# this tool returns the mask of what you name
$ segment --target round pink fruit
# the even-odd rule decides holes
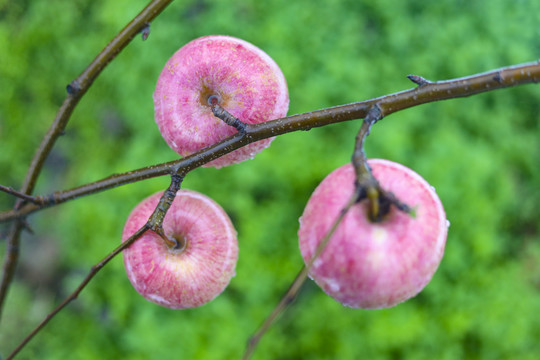
[[[374,223],[368,219],[365,200],[355,205],[349,210],[319,257],[315,259],[309,275],[326,293],[344,305],[355,308],[373,309],[391,307],[416,295],[428,284],[441,261],[446,241],[448,225],[443,207],[433,188],[419,175],[407,167],[387,160],[373,159],[367,161],[381,187],[415,210],[415,217],[398,210],[393,206],[382,222]],[[300,220],[299,239],[300,250],[306,264],[311,260],[319,243],[326,235],[341,211],[353,195],[355,176],[353,166],[349,163],[337,169],[327,176],[315,190],[308,202]]]
[[[200,306],[212,300],[225,289],[234,275],[238,254],[238,247],[235,229],[225,211],[209,197],[193,191],[179,190],[163,222],[163,230],[168,239],[174,239],[181,245],[179,249],[170,248],[160,236],[149,230],[123,252],[124,265],[130,281],[137,292],[150,301],[169,308],[180,309]],[[126,240],[146,223],[157,205],[162,195],[161,191],[147,198],[137,205],[131,213],[123,230],[122,241]]]
[[[233,135],[237,130],[213,115],[210,102],[215,101],[227,111],[245,123],[254,124],[284,117],[288,110],[289,100],[286,82],[283,74],[277,64],[264,51],[247,42],[230,36],[214,35],[199,38],[190,42],[177,51],[167,62],[158,80],[154,94],[155,120],[163,137],[170,147],[182,156],[186,156]],[[207,166],[221,167],[252,158],[270,144],[273,138],[255,142],[208,163]]]

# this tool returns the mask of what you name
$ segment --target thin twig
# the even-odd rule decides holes
[[[0,184],[0,191],[1,191],[14,196],[23,200],[28,201],[39,206],[43,204],[43,201],[41,201],[40,197],[37,197],[20,192],[16,190],[11,187],[8,187]]]
[[[164,234],[162,226],[163,221],[166,214],[171,205],[174,200],[183,180],[183,176],[178,174],[171,174],[171,183],[168,188],[164,192],[152,214],[149,218],[146,224],[114,250],[96,265],[92,267],[89,273],[75,290],[60,304],[50,313],[46,317],[16,348],[5,360],[12,359],[17,353],[21,351],[28,342],[56,315],[72,301],[76,299],[79,294],[101,269],[111,260],[122,251],[128,247],[140,237],[148,230],[154,231],[162,237],[169,245],[169,241],[173,241],[172,247],[176,247],[179,245],[177,241],[168,239]]]
[[[123,250],[132,244],[137,239],[145,233],[148,229],[148,224],[146,224],[129,238],[93,267],[74,292],[67,297],[50,313],[46,317],[30,334],[26,336],[22,342],[6,357],[6,360],[13,359],[26,345],[49,321],[72,301],[76,299],[80,293],[99,271],[111,260]]]
[[[186,174],[190,171],[208,162],[250,143],[267,138],[291,132],[319,127],[335,123],[365,118],[369,110],[377,103],[384,117],[404,109],[431,102],[461,97],[465,97],[498,89],[531,83],[536,83],[540,81],[540,62],[536,62],[521,65],[508,67],[477,75],[461,78],[438,82],[432,82],[416,88],[363,101],[290,116],[283,118],[258,124],[250,124],[246,129],[245,135],[238,133],[214,145],[203,149],[191,155],[178,160],[159,164],[111,176],[95,182],[71,189],[57,192],[47,197],[55,200],[42,206],[28,203],[17,209],[0,212],[0,222],[4,222],[25,216],[41,209],[62,203],[83,196],[99,192],[130,183],[168,174],[172,171],[181,170]]]
[[[33,192],[36,182],[43,166],[53,146],[60,135],[62,135],[74,109],[82,97],[109,62],[113,60],[138,33],[146,29],[149,23],[170,4],[173,0],[153,0],[123,29],[112,40],[80,75],[67,86],[67,95],[47,133],[44,137],[33,158],[20,191],[22,193],[29,195]],[[0,319],[8,289],[14,275],[19,256],[20,235],[23,228],[23,222],[17,220],[11,226],[6,243],[6,254],[4,259],[2,277],[0,284]],[[18,201],[14,208],[15,212],[20,208],[22,202]]]
[[[249,339],[245,352],[242,359],[245,360],[249,359],[252,355],[261,339],[264,336],[275,321],[288,307],[296,298],[302,286],[306,280],[309,272],[314,262],[324,250],[335,231],[349,210],[356,202],[358,194],[354,193],[353,195],[341,211],[329,230],[328,232],[318,245],[315,252],[309,262],[304,266],[302,268],[289,288],[283,296],[280,301],[258,329]]]

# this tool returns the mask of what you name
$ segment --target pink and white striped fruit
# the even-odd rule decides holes
[[[160,236],[149,230],[123,252],[124,265],[129,279],[137,292],[150,301],[168,308],[178,309],[198,307],[212,300],[225,289],[234,275],[238,254],[238,247],[235,229],[225,211],[209,197],[193,191],[179,190],[163,221],[164,234],[170,239],[175,239],[180,246],[176,249],[169,247]],[[122,241],[127,239],[146,223],[158,203],[162,192],[150,196],[137,205],[130,214],[123,230]]]
[[[210,102],[215,101],[227,111],[245,123],[254,124],[284,117],[288,110],[289,101],[287,85],[283,74],[274,60],[259,48],[243,40],[228,36],[214,35],[195,39],[178,50],[167,62],[158,80],[154,94],[155,120],[163,137],[170,147],[182,156],[186,156],[226,138],[238,131],[213,115]],[[253,143],[206,164],[219,167],[236,163],[252,158],[259,152],[270,145],[272,138]]]
[[[352,206],[319,257],[315,259],[309,275],[326,293],[344,305],[355,308],[373,309],[391,307],[416,295],[428,284],[442,259],[447,235],[447,221],[443,207],[433,188],[420,176],[407,167],[387,160],[371,159],[368,163],[381,188],[392,193],[400,200],[416,210],[414,217],[393,207],[381,222],[374,223],[369,220],[365,200]],[[310,261],[321,239],[325,237],[334,222],[353,194],[355,177],[353,166],[349,163],[335,170],[322,181],[311,196],[300,219],[299,242],[301,253],[306,263]]]

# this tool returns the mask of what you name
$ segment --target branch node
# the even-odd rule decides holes
[[[72,96],[76,96],[80,91],[81,90],[81,86],[78,80],[73,80],[71,83],[66,86],[66,90],[68,94]]]
[[[383,118],[384,117],[382,109],[379,104],[380,103],[375,103],[369,110],[364,120],[366,123],[367,121],[371,128],[371,124],[372,125]]]
[[[143,41],[147,40],[149,36],[150,32],[150,23],[148,22],[144,24],[144,26],[141,31],[141,36]]]
[[[411,74],[406,77],[411,81],[419,86],[423,86],[432,83],[432,82],[420,76]]]
[[[497,71],[495,75],[493,76],[493,80],[500,84],[502,83],[504,79],[503,78],[502,73],[501,71]]]
[[[43,206],[50,206],[56,204],[58,202],[55,196],[56,194],[57,193],[53,193],[45,196],[37,195],[36,198],[39,203],[38,204],[38,205]]]
[[[37,205],[42,205],[44,202],[41,196],[33,196],[16,190],[11,187],[3,186],[5,185],[0,185],[0,191],[1,191],[14,196],[18,198]]]
[[[32,229],[30,225],[27,221],[26,219],[21,219],[20,222],[22,225],[24,230],[29,231],[27,232],[33,235],[34,234],[34,230]]]

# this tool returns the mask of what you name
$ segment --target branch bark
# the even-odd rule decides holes
[[[298,295],[302,286],[305,282],[312,267],[316,259],[321,255],[337,228],[341,223],[349,210],[356,202],[358,195],[355,193],[341,211],[339,215],[334,222],[328,232],[321,241],[311,259],[306,265],[302,267],[291,285],[282,297],[280,301],[260,326],[249,339],[244,353],[242,359],[247,360],[251,358],[259,342],[279,316],[291,305]]]
[[[101,269],[112,259],[145,233],[149,228],[148,224],[146,224],[128,239],[109,254],[98,263],[92,267],[87,275],[83,280],[76,290],[67,297],[50,313],[45,318],[36,328],[26,336],[23,340],[6,358],[6,360],[13,359],[26,345],[51,319],[70,303],[77,298],[80,293]]]
[[[173,174],[171,177],[171,183],[162,196],[152,215],[148,219],[147,223],[99,262],[90,269],[90,271],[77,288],[60,303],[52,312],[48,314],[42,322],[35,327],[11,353],[7,356],[6,360],[13,359],[26,345],[47,323],[70,303],[78,297],[80,293],[103,267],[111,260],[127,248],[138,239],[147,231],[155,231],[159,236],[165,237],[162,226],[163,220],[177,193],[180,189],[183,178],[180,174]]]
[[[138,33],[147,28],[149,23],[170,4],[173,0],[153,0],[132,20],[113,39],[98,55],[82,73],[67,86],[67,95],[47,133],[44,137],[33,158],[21,188],[20,193],[29,195],[33,192],[35,185],[44,163],[56,141],[63,132],[76,105],[102,71],[129,43]],[[3,265],[2,278],[0,284],[0,319],[7,293],[16,268],[19,256],[20,236],[24,226],[24,221],[15,221],[10,228],[7,238],[7,247]],[[18,200],[14,208],[14,212],[23,205],[25,201]]]
[[[57,192],[41,198],[46,200],[41,204],[27,203],[17,209],[0,213],[0,222],[18,219],[41,209],[60,204],[73,199],[145,179],[176,173],[186,174],[208,162],[250,143],[263,139],[291,132],[319,127],[335,123],[365,118],[371,108],[377,106],[380,110],[380,119],[398,111],[427,103],[462,97],[466,97],[485,92],[520,85],[540,82],[540,60],[536,62],[507,67],[480,74],[438,82],[420,81],[410,80],[419,85],[415,88],[359,102],[308,112],[254,125],[246,124],[244,132],[238,133],[214,145],[181,159],[110,176],[101,180],[71,189]],[[416,79],[421,77],[409,74],[410,79]]]
[[[250,143],[267,138],[299,130],[308,130],[312,128],[366,117],[372,109],[377,108],[377,116],[369,119],[363,133],[367,136],[370,127],[377,121],[388,115],[401,110],[426,103],[467,96],[498,89],[530,83],[537,83],[540,79],[540,61],[509,67],[467,77],[438,82],[430,82],[418,76],[408,76],[418,87],[368,100],[291,116],[255,125],[245,124],[242,131],[218,143],[182,159],[111,176],[107,178],[69,190],[57,192],[47,196],[36,196],[25,198],[25,194],[30,195],[44,161],[54,142],[65,126],[74,107],[93,80],[92,78],[79,89],[77,79],[68,88],[68,96],[49,132],[38,150],[21,191],[17,192],[5,187],[2,188],[21,198],[13,210],[0,213],[0,221],[16,220],[11,228],[8,240],[8,251],[4,265],[4,271],[0,296],[0,308],[12,278],[18,254],[19,236],[26,216],[38,210],[65,202],[79,197],[133,182],[168,174],[173,176],[172,186],[177,183],[178,187],[186,174],[204,164]],[[8,358],[15,356],[36,333],[61,310],[77,297],[82,290],[102,267],[129,245],[124,243],[112,252],[94,267],[76,290],[48,315]],[[275,319],[294,299],[309,270],[310,263],[301,272],[282,300],[251,340],[246,352],[248,358],[258,342]],[[151,220],[137,233],[137,237],[149,229],[159,232],[159,226],[154,226]],[[156,208],[155,219],[162,219],[167,209],[166,200],[162,208]],[[111,58],[100,64],[104,67],[120,50],[113,47],[110,54]],[[358,149],[353,157],[361,158],[364,154]],[[171,1],[155,2],[163,5],[162,9]],[[102,66],[95,74],[94,78],[102,70]]]

